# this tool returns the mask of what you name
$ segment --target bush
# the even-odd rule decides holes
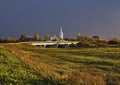
[[[102,43],[107,44],[109,42],[106,40],[99,40],[98,43]]]
[[[68,46],[70,47],[76,47],[76,44],[73,44],[73,43]]]
[[[95,42],[87,41],[83,41],[78,43],[77,42],[77,47],[95,47],[97,45],[93,43]]]
[[[18,39],[9,37],[7,38],[0,38],[0,43],[16,43],[18,41],[16,40]]]
[[[80,47],[82,43],[83,42],[79,42],[75,45],[78,47]]]
[[[118,44],[118,42],[116,41],[110,40],[112,41],[108,41],[108,44]]]

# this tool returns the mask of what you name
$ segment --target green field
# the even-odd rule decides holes
[[[1,45],[0,46],[0,85],[5,85],[3,84],[10,85],[10,84],[17,85],[15,84],[22,85],[34,85],[32,84],[39,85],[120,85],[120,48],[71,48],[42,48],[33,46],[26,44],[3,44]]]

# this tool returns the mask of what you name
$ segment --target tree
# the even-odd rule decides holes
[[[30,36],[23,34],[22,33],[19,39],[19,41],[20,41],[24,42],[29,40]]]
[[[79,32],[77,35],[77,40],[79,41],[81,37],[81,34]]]
[[[83,41],[93,41],[93,38],[90,36],[85,36],[80,39]]]
[[[5,42],[5,38],[0,38],[0,43],[4,43]]]
[[[65,40],[70,41],[71,41],[72,37],[71,36],[67,36],[67,38],[65,38]]]
[[[34,36],[34,40],[37,41],[41,40],[40,39],[40,37],[38,33],[37,32]]]
[[[6,42],[9,43],[14,43],[18,40],[15,38],[8,37],[7,39],[6,37]]]
[[[44,37],[44,39],[45,41],[50,39],[50,34],[46,34]]]
[[[0,38],[0,43],[16,43],[17,41],[17,39],[15,38],[9,37],[7,38]]]

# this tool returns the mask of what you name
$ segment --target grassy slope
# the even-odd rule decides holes
[[[7,49],[0,48],[0,85],[4,85],[5,84],[10,85],[8,84],[13,84],[17,85],[18,84],[23,85],[23,84],[27,85],[25,84],[31,84],[29,85],[34,84],[46,84],[43,79],[45,78],[41,75],[40,75],[39,71],[36,70],[31,67],[30,67],[27,65],[21,62],[20,61],[20,60],[11,54],[9,52]]]
[[[0,81],[4,81],[1,83],[6,83],[6,81],[13,83],[17,82],[18,83],[32,83],[32,82],[45,84],[45,82],[52,85],[55,84],[92,84],[102,85],[106,83],[107,84],[112,84],[118,85],[120,80],[120,61],[119,63],[120,57],[120,48],[93,48],[69,49],[71,48],[63,49],[45,49],[32,46],[28,45],[3,45],[7,48],[5,49],[0,49],[1,56],[7,56],[5,57],[0,57],[0,62],[8,62],[6,63],[0,63],[0,68],[3,68],[0,73],[1,73]],[[9,50],[14,56],[9,53],[6,49],[10,49]],[[12,74],[11,71],[9,74],[9,70],[12,70]],[[19,74],[21,75],[16,75]],[[11,79],[12,77],[12,81]]]

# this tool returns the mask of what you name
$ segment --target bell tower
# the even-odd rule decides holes
[[[62,41],[63,39],[63,33],[62,28],[61,26],[60,31],[59,37]]]

